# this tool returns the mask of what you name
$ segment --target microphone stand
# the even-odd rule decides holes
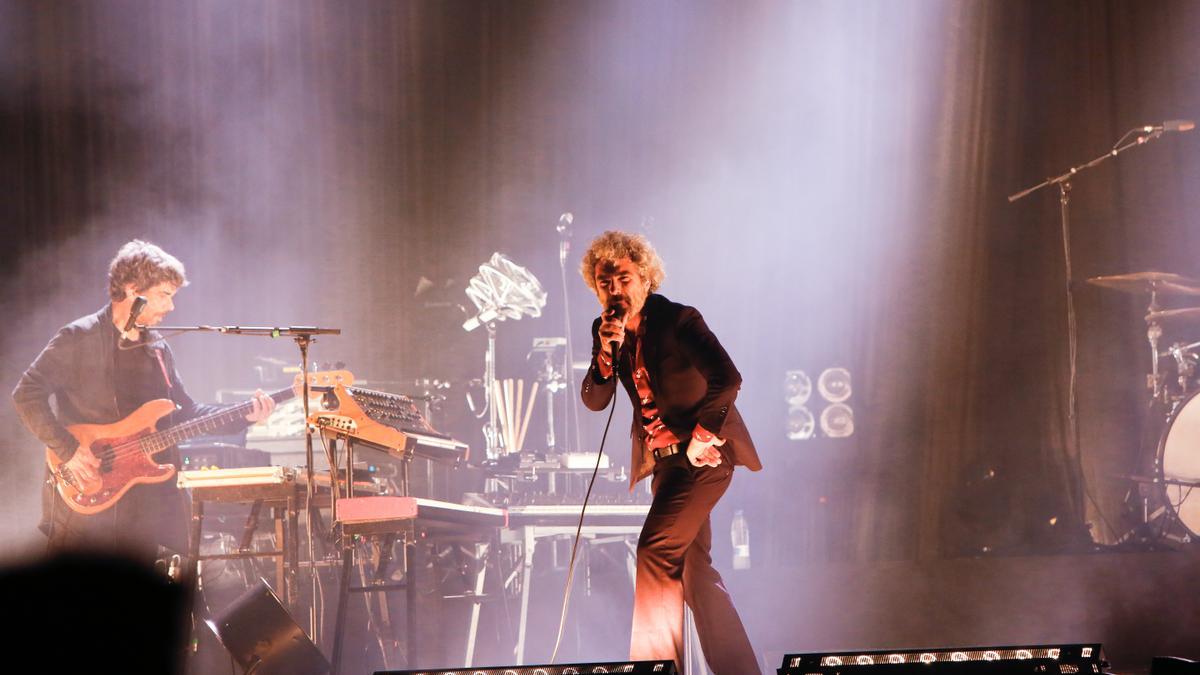
[[[560,219],[560,225],[556,228],[560,235],[559,250],[560,269],[563,295],[564,329],[566,344],[564,352],[564,365],[568,391],[564,399],[567,413],[564,417],[564,437],[565,453],[577,452],[581,446],[578,406],[572,396],[578,396],[573,365],[573,345],[566,264],[570,249],[571,232],[569,226],[573,220],[573,214],[565,213]],[[574,445],[570,445],[573,431]]]
[[[1051,177],[1036,185],[1008,196],[1009,203],[1017,201],[1043,188],[1055,185],[1059,188],[1061,225],[1065,267],[1065,285],[1067,308],[1069,367],[1068,431],[1069,456],[1073,461],[1076,477],[1076,484],[1072,489],[1072,504],[1080,523],[1084,522],[1085,507],[1081,493],[1085,488],[1082,461],[1079,445],[1079,431],[1077,409],[1077,322],[1074,303],[1069,210],[1072,179],[1081,172],[1094,167],[1133,147],[1142,145],[1161,136],[1164,130],[1160,125],[1147,132],[1144,127],[1137,127],[1125,133],[1113,146],[1111,150],[1087,162],[1070,168],[1060,175]],[[1146,135],[1138,135],[1134,140],[1126,142],[1129,137],[1140,132]]]
[[[341,335],[341,329],[305,326],[275,327],[201,326],[162,326],[154,328],[163,331],[171,331],[173,335],[188,332],[215,332],[221,334],[278,338],[283,337],[292,337],[300,349],[303,385],[302,394],[303,413],[305,422],[306,488],[306,532],[310,579],[309,638],[315,644],[319,644],[316,604],[319,592],[314,540],[314,525],[316,510],[313,452],[313,430],[308,421],[310,413],[309,404],[310,392],[308,350],[318,335]],[[336,476],[331,470],[331,499],[336,499]],[[335,464],[330,457],[331,468]]]

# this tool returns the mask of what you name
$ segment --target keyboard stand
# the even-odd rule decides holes
[[[406,633],[405,637],[406,665],[412,667],[417,643],[416,634],[417,619],[415,615],[417,587],[414,577],[420,568],[418,548],[415,535],[416,505],[411,501],[389,497],[364,497],[340,499],[338,519],[334,524],[335,534],[341,550],[341,573],[335,622],[331,675],[338,675],[341,665],[347,601],[351,593],[382,593],[381,612],[386,622],[386,593],[402,590],[405,592]],[[381,551],[371,580],[353,586],[350,575],[355,566],[355,541],[356,537],[376,539]],[[404,542],[404,558],[400,561],[404,576],[404,582],[389,581],[392,548],[398,538]]]
[[[298,562],[297,514],[298,504],[295,483],[288,482],[276,485],[195,487],[191,489],[192,506],[189,533],[189,554],[191,558],[193,575],[198,581],[203,560],[231,560],[261,558],[275,558],[276,586],[285,604],[294,609]],[[244,526],[238,550],[234,553],[201,555],[200,550],[205,502],[249,503],[251,507]],[[254,533],[258,526],[259,516],[264,505],[271,506],[277,548],[267,551],[256,551],[251,548]]]

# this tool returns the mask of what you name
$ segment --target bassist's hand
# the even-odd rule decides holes
[[[246,420],[252,423],[256,423],[266,419],[271,415],[275,408],[275,401],[260,389],[257,389],[251,400],[252,406],[252,411],[245,416]]]
[[[64,468],[68,470],[77,479],[82,482],[89,483],[99,480],[100,460],[96,458],[88,446],[79,446],[73,456],[64,464]]]

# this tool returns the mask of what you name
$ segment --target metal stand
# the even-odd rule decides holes
[[[1077,322],[1074,302],[1073,283],[1073,269],[1071,256],[1069,216],[1071,183],[1068,179],[1059,184],[1061,221],[1065,271],[1065,285],[1067,312],[1069,365],[1068,422],[1068,458],[1073,460],[1076,470],[1076,484],[1071,487],[1072,506],[1076,517],[1081,524],[1086,518],[1085,507],[1081,496],[1084,478],[1079,443],[1079,428],[1077,412]]]
[[[574,355],[566,263],[569,255],[571,233],[568,227],[573,221],[573,214],[565,213],[560,219],[558,231],[560,235],[559,257],[562,288],[562,299],[564,323],[564,334],[566,341],[563,360],[563,366],[569,393],[578,391],[575,380],[572,360]],[[576,451],[581,447],[579,415],[579,410],[570,393],[565,400],[567,413],[564,417],[564,452],[570,453]]]
[[[1009,196],[1007,201],[1014,202],[1044,187],[1059,185],[1062,235],[1065,262],[1069,360],[1068,433],[1068,458],[1074,467],[1076,484],[1071,487],[1072,505],[1080,522],[1084,521],[1085,509],[1083,500],[1084,480],[1079,443],[1076,390],[1077,382],[1077,329],[1073,295],[1073,273],[1071,259],[1069,211],[1071,183],[1072,178],[1081,171],[1094,167],[1130,148],[1157,138],[1164,132],[1162,127],[1144,129],[1140,127],[1128,132],[1107,152],[1086,163],[1073,167],[1059,176],[1048,178],[1039,184]],[[1157,335],[1151,337],[1152,347],[1157,354]],[[1134,140],[1124,144],[1125,139],[1140,132]],[[1157,378],[1157,356],[1155,362],[1155,378]]]
[[[576,530],[575,525],[538,525],[530,524],[520,528],[519,540],[522,547],[522,562],[521,600],[515,656],[517,665],[524,665],[528,625],[529,600],[534,558],[534,549],[539,539],[552,536],[574,535]],[[636,542],[641,530],[641,523],[625,525],[584,525],[581,536],[591,541],[598,537],[621,538],[625,539],[629,557],[627,564],[631,587],[635,581]]]
[[[310,412],[308,369],[308,349],[313,341],[312,336],[297,336],[295,340],[300,350],[303,381],[302,404],[305,423],[306,493],[306,507],[308,512],[306,520],[306,533],[308,560],[312,563],[309,568],[310,601],[309,606],[309,639],[315,644],[319,644],[317,606],[319,594],[319,581],[316,564],[314,537],[315,485],[313,454],[313,429],[308,423]],[[331,494],[337,491],[331,487]]]
[[[1152,362],[1148,386],[1152,393],[1152,400],[1159,401],[1165,404],[1167,395],[1166,389],[1163,385],[1159,362],[1160,358],[1158,343],[1162,336],[1162,325],[1156,320],[1149,320],[1147,324],[1147,339],[1150,346]],[[1158,311],[1157,292],[1152,285],[1150,293],[1150,300],[1148,315]]]
[[[336,612],[332,658],[332,675],[338,675],[341,667],[347,601],[351,593],[383,593],[382,607],[386,607],[386,594],[398,590],[405,591],[406,623],[406,667],[415,667],[416,631],[418,620],[415,610],[417,596],[416,571],[420,566],[418,545],[410,524],[390,531],[373,531],[369,529],[361,534],[379,538],[380,556],[376,564],[373,581],[365,581],[358,586],[351,586],[351,572],[354,565],[355,538],[360,534],[350,525],[339,524],[337,528],[342,554],[340,587]],[[403,541],[404,555],[401,564],[404,574],[403,582],[393,582],[388,580],[391,558],[391,549],[398,537]]]
[[[502,435],[499,429],[498,413],[494,396],[496,377],[496,325],[494,321],[485,323],[488,335],[487,349],[485,353],[484,384],[485,391],[484,396],[486,413],[488,417],[488,423],[483,427],[486,449],[486,459],[495,460],[500,456],[502,447]]]
[[[350,594],[380,594],[380,619],[373,619],[376,636],[380,640],[385,666],[389,668],[387,650],[382,647],[382,631],[391,627],[387,614],[387,595],[392,592],[403,590],[405,594],[405,650],[404,667],[410,669],[420,667],[422,652],[418,630],[423,618],[417,606],[420,584],[427,581],[423,577],[426,561],[436,561],[440,558],[437,545],[456,545],[453,537],[444,537],[410,520],[396,523],[338,523],[336,529],[342,550],[341,577],[334,631],[333,675],[339,673],[343,653],[347,604]],[[470,590],[462,596],[442,596],[442,600],[458,597],[472,603],[464,651],[464,667],[473,667],[482,602],[487,598],[484,589],[494,536],[483,542],[468,542],[472,549],[471,557],[478,563]],[[371,540],[379,547],[379,555],[373,562],[373,570],[369,578],[362,569],[365,565],[359,561],[360,573],[359,585],[352,585],[351,571],[356,565],[356,538],[360,542]],[[390,577],[393,562],[392,549],[395,544],[401,544],[403,553],[397,562],[403,581],[392,581]],[[367,600],[368,613],[372,612]]]
[[[341,329],[311,327],[305,326],[277,327],[201,326],[158,326],[159,331],[169,331],[172,335],[187,332],[214,332],[226,335],[235,335],[277,338],[282,337],[293,337],[300,350],[303,381],[302,402],[305,420],[306,474],[306,502],[308,513],[306,521],[307,548],[310,562],[315,562],[315,553],[313,524],[315,520],[315,485],[313,463],[313,429],[306,423],[310,413],[309,406],[310,391],[308,353],[309,346],[316,341],[316,335],[340,335]],[[317,603],[319,595],[319,581],[314,563],[310,568],[311,594],[309,612],[309,637],[312,642],[319,644],[317,611]]]
[[[298,565],[296,526],[298,511],[295,486],[291,482],[286,484],[240,488],[194,488],[193,493],[189,534],[189,554],[193,562],[193,575],[197,580],[204,560],[241,560],[263,558],[275,559],[276,584],[285,605],[293,609],[296,602],[296,580]],[[242,536],[237,551],[221,554],[202,554],[200,550],[203,528],[205,502],[234,503],[250,503],[251,507],[244,525]],[[272,510],[276,549],[258,552],[252,545],[261,510],[267,504]]]
[[[567,388],[564,381],[566,373],[560,372],[561,361],[558,349],[566,349],[567,341],[566,337],[543,337],[534,339],[532,349],[526,356],[526,360],[538,353],[542,359],[536,378],[545,393],[546,427],[546,455],[550,457],[556,455],[559,451],[555,425],[555,409],[557,402],[557,394]]]
[[[1156,466],[1154,476],[1132,475],[1128,478],[1138,486],[1140,497],[1140,522],[1118,539],[1116,546],[1152,551],[1161,550],[1175,550],[1194,544],[1193,534],[1180,518],[1177,508],[1170,503],[1170,489],[1190,491],[1200,487],[1200,481],[1175,479],[1162,477],[1161,466]],[[1155,494],[1158,498],[1152,499]]]

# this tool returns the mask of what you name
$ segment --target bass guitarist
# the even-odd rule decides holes
[[[224,406],[199,405],[184,391],[169,347],[152,333],[134,326],[157,326],[174,307],[174,295],[188,283],[182,262],[156,245],[136,239],[122,246],[109,266],[108,289],[111,302],[98,312],[78,319],[59,330],[25,372],[13,392],[15,407],[25,426],[48,448],[54,462],[81,481],[96,481],[103,464],[89,446],[81,446],[67,427],[82,424],[113,424],[127,417],[148,401],[165,398],[179,407],[159,422],[160,429],[221,410]],[[50,549],[81,549],[114,552],[152,563],[160,545],[178,552],[186,551],[186,496],[170,481],[133,485],[115,504],[99,513],[83,514],[66,507],[48,478],[43,494],[43,514],[40,528],[48,536]],[[272,398],[257,390],[245,418],[247,425],[267,418],[276,406]],[[179,466],[179,451],[173,447],[155,459]]]

